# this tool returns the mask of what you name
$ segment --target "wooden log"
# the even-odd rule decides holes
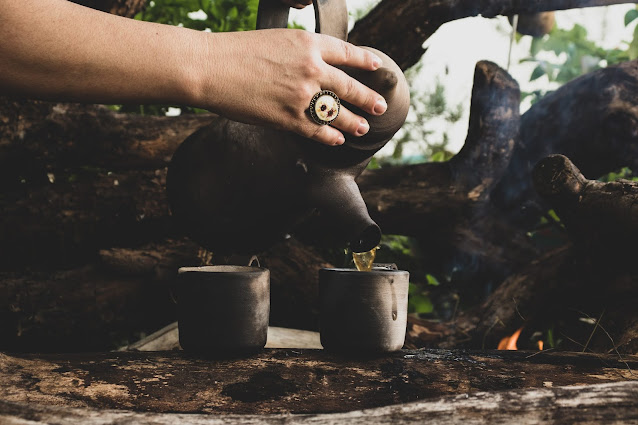
[[[177,147],[190,133],[218,118],[212,114],[185,114],[173,117],[118,113],[99,105],[71,104],[24,100],[0,97],[0,119],[3,124],[0,128],[0,157],[2,184],[5,188],[12,182],[16,185],[15,177],[20,176],[29,181],[47,182],[47,173],[83,167],[94,167],[111,171],[122,170],[154,170],[166,167]]]
[[[517,389],[544,388],[635,381],[636,377],[632,370],[638,366],[638,358],[629,356],[620,361],[614,356],[577,353],[542,353],[495,351],[406,350],[380,357],[340,357],[318,350],[267,350],[246,358],[222,359],[204,359],[181,352],[123,352],[76,354],[0,354],[0,400],[13,403],[29,403],[91,409],[123,409],[141,412],[169,413],[264,414],[286,413],[299,414],[336,413],[456,395]]]
[[[610,172],[620,170],[623,166],[638,170],[638,98],[635,94],[638,90],[638,61],[634,60],[598,70],[580,77],[562,86],[533,105],[521,118],[520,139],[515,148],[506,174],[492,193],[492,198],[497,206],[510,220],[529,228],[551,207],[535,192],[532,181],[532,169],[537,162],[548,155],[560,153],[568,157],[588,179],[596,179]]]
[[[405,0],[399,5],[393,0],[383,0],[364,17],[356,22],[349,34],[349,41],[359,45],[371,46],[387,54],[404,70],[417,63],[425,51],[423,44],[442,24],[455,20],[478,15],[489,18],[499,15],[508,16],[518,14],[529,14],[540,12],[611,5],[616,4],[631,3],[626,0],[534,0],[526,1],[504,0],[439,0],[435,1],[423,0]],[[395,25],[398,21],[402,25]]]
[[[139,339],[141,335],[150,333],[167,324],[176,320],[176,308],[170,294],[170,282],[135,276],[126,276],[110,273],[97,266],[87,266],[82,268],[65,271],[44,271],[38,272],[0,273],[0,349],[18,351],[92,351],[110,350]]]
[[[638,415],[636,400],[638,396],[638,384],[633,381],[615,383],[492,392],[483,392],[444,397],[436,399],[333,414],[292,415],[287,413],[266,415],[222,415],[137,412],[126,410],[75,408],[11,402],[0,400],[0,418],[13,425],[32,425],[56,423],[91,425],[117,424],[126,425],[171,425],[176,423],[197,425],[282,424],[331,424],[346,423],[354,425],[397,424],[422,424],[425,420],[442,425],[464,423],[498,425],[510,425],[513,420],[522,425],[545,423],[614,424],[632,424]]]
[[[423,257],[431,271],[463,266],[463,262],[481,264],[486,270],[497,271],[503,275],[534,258],[537,253],[523,232],[508,225],[498,217],[498,212],[491,210],[490,198],[492,190],[504,176],[518,136],[518,127],[520,91],[517,84],[506,71],[487,60],[476,64],[470,111],[470,123],[465,144],[459,153],[449,161],[441,163],[430,163],[365,171],[357,180],[371,215],[379,224],[384,233],[409,235],[428,240],[437,240],[436,244],[423,244]],[[459,261],[455,266],[450,262]]]
[[[533,170],[532,176],[535,189],[551,206],[559,215],[576,247],[594,258],[603,256],[605,260],[618,259],[627,260],[624,250],[614,251],[609,247],[625,247],[635,242],[638,237],[638,182],[623,180],[605,183],[586,179],[575,165],[565,155],[555,154],[547,157],[538,162]],[[627,254],[633,259],[634,253],[630,250]],[[634,266],[633,261],[627,263],[623,261],[629,267]]]

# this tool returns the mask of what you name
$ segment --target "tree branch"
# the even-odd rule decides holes
[[[373,47],[387,54],[404,70],[416,64],[425,51],[422,45],[442,24],[458,19],[480,15],[489,18],[499,15],[529,14],[537,12],[612,5],[617,4],[633,3],[626,0],[436,0],[406,0],[399,2],[395,0],[383,0],[363,18],[356,22],[349,35],[349,41],[355,44]]]

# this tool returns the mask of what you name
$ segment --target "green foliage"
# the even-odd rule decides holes
[[[214,32],[242,31],[255,29],[258,0],[152,0],[145,9],[137,15],[136,19],[171,25],[182,26],[200,31],[207,30]],[[197,12],[201,10],[206,15],[204,19],[200,19]]]
[[[429,162],[440,162],[449,160],[454,154],[448,150],[449,139],[446,131],[443,133],[440,140],[433,140],[434,132],[429,124],[434,119],[442,119],[449,125],[457,122],[463,117],[463,105],[459,104],[452,106],[448,105],[444,84],[437,80],[433,91],[417,91],[413,85],[423,64],[419,64],[407,70],[405,74],[409,84],[411,101],[410,112],[404,124],[393,140],[394,150],[389,157],[379,158],[370,164],[368,168]],[[406,156],[404,150],[408,143],[416,144],[421,154]]]
[[[530,56],[520,62],[532,62],[536,65],[530,77],[531,82],[545,77],[549,83],[563,84],[581,75],[605,66],[638,58],[638,25],[634,31],[632,41],[622,48],[606,49],[599,46],[593,41],[588,38],[587,29],[576,23],[570,30],[562,29],[555,26],[549,34],[541,38],[533,38],[530,47]],[[533,103],[546,94],[542,89],[529,92],[522,92],[522,98],[530,96]],[[630,10],[625,14],[624,21],[625,27],[638,18],[638,8]],[[555,55],[551,58],[541,54],[550,52]]]
[[[434,310],[434,306],[428,295],[428,292],[420,286],[410,283],[409,287],[408,298],[408,313],[414,313],[423,314],[432,313]]]
[[[608,173],[608,174],[597,179],[602,182],[608,182],[615,181],[621,179],[634,181],[638,181],[638,176],[634,174],[634,173],[631,169],[627,167],[623,167],[623,168],[617,171]]]
[[[566,30],[555,27],[548,36],[541,38],[533,38],[530,49],[531,57],[522,60],[538,63],[530,78],[530,81],[546,76],[550,82],[565,83],[578,76],[596,69],[607,64],[617,63],[629,59],[627,52],[619,49],[606,50],[587,38],[587,29],[576,23],[571,30]],[[540,60],[536,58],[541,51],[552,52],[557,56],[555,60]]]

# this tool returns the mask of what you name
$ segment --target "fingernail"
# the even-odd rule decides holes
[[[336,141],[335,145],[342,145],[345,141],[345,137],[343,135],[339,135]]]
[[[365,135],[369,130],[370,129],[369,125],[367,121],[363,121],[361,122],[360,122],[358,127],[356,131],[356,135],[361,136]]]
[[[375,104],[373,108],[374,113],[379,114],[379,115],[384,113],[387,109],[387,104],[385,100],[383,99],[379,99]]]
[[[382,65],[382,59],[377,56],[373,54],[372,57],[373,55],[372,63],[374,68],[377,69],[381,67]]]

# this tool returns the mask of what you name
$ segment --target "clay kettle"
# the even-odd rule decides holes
[[[349,245],[353,252],[369,251],[380,243],[381,229],[370,217],[355,180],[365,168],[374,154],[386,144],[405,122],[410,103],[408,85],[400,68],[387,55],[368,47],[383,60],[382,67],[373,72],[342,68],[347,73],[384,96],[388,105],[386,113],[380,116],[371,116],[344,102],[346,107],[367,118],[371,130],[363,137],[347,136],[344,144],[337,147],[326,146],[293,133],[236,122],[221,117],[190,135],[176,150],[168,169],[167,188],[170,207],[175,221],[189,237],[217,255],[256,254],[285,239],[299,224],[310,216],[320,216],[323,224],[322,233]],[[346,40],[348,15],[345,0],[314,0],[316,31]],[[287,28],[289,9],[279,0],[261,0],[258,13],[257,28]]]

